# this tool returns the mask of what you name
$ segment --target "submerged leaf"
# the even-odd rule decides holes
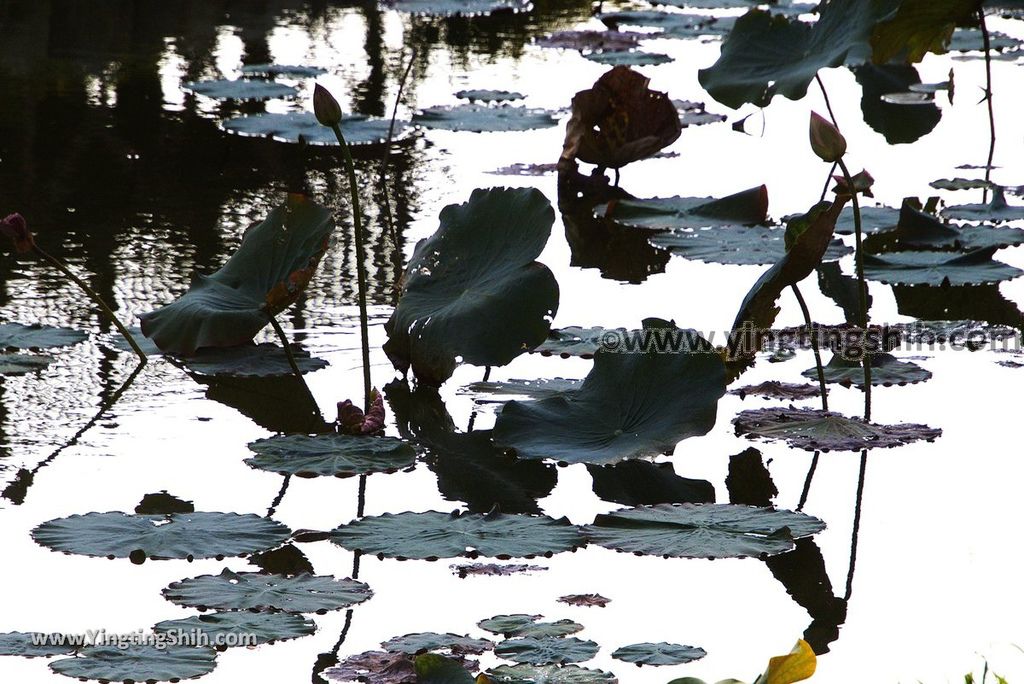
[[[803,408],[765,409],[743,411],[734,420],[737,434],[744,434],[751,438],[780,439],[794,447],[812,451],[855,451],[874,448],[890,448],[921,440],[932,441],[942,435],[942,430],[919,424],[904,424],[882,425],[819,410]]]
[[[188,358],[182,359],[183,365],[192,373],[199,376],[222,378],[271,378],[285,376],[295,377],[287,354],[283,348],[272,343],[262,343],[257,345],[244,345],[222,348],[204,348]],[[310,356],[305,350],[292,346],[292,356],[301,373],[307,373],[322,369],[329,364],[326,360]]]

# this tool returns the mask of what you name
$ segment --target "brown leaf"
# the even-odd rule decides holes
[[[730,393],[737,395],[742,399],[749,395],[790,400],[795,400],[816,397],[820,395],[820,388],[814,385],[787,383],[776,381],[767,381],[757,385],[751,385],[731,390]]]
[[[557,601],[571,605],[586,607],[605,607],[611,600],[598,594],[575,594],[560,597]]]
[[[525,564],[493,564],[473,563],[471,564],[454,565],[450,566],[454,573],[461,578],[465,578],[470,575],[493,576],[503,576],[517,574],[523,574],[548,570],[545,567]]]
[[[7,215],[0,223],[0,232],[11,239],[17,253],[22,254],[32,251],[34,244],[34,239],[32,234],[27,225],[26,221],[22,215],[18,213]]]
[[[382,395],[375,387],[371,393],[371,406],[367,413],[347,399],[338,403],[338,431],[344,434],[357,435],[370,435],[382,432],[384,427],[385,413]]]

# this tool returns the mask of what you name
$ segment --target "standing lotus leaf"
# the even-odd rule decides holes
[[[298,194],[290,194],[286,203],[275,208],[263,222],[247,230],[238,249],[221,269],[208,276],[196,274],[188,292],[174,302],[140,317],[142,333],[166,352],[187,356],[204,347],[227,347],[248,343],[277,314],[295,302],[306,287],[327,247],[333,226],[329,210]]]
[[[420,383],[438,386],[450,377],[459,361],[482,366],[502,366],[545,340],[558,305],[558,285],[549,269],[535,260],[547,242],[554,220],[554,210],[542,192],[531,188],[475,189],[467,203],[447,206],[441,211],[439,231],[418,243],[406,271],[401,298],[385,328],[389,337],[383,348],[396,367],[404,372],[411,367]]]
[[[574,169],[573,159],[607,168],[618,169],[632,162],[649,157],[672,143],[680,136],[682,128],[675,106],[666,94],[648,88],[649,79],[626,66],[616,66],[601,77],[590,89],[578,92],[572,100],[572,116],[567,126],[563,150],[559,162],[559,171],[566,172]]]

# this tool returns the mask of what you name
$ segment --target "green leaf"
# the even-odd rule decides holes
[[[316,576],[303,573],[292,577],[259,573],[237,573],[225,568],[219,575],[205,575],[174,582],[162,591],[164,597],[175,604],[207,610],[275,610],[298,613],[317,613],[344,608],[363,602],[373,595],[367,584],[351,579],[339,579],[329,576]]]
[[[32,536],[37,543],[65,553],[122,558],[132,558],[135,563],[143,560],[209,558],[241,555],[276,547],[289,538],[292,532],[281,523],[252,514],[200,512],[164,515],[134,515],[118,512],[79,514],[45,522],[33,529]]]
[[[380,645],[386,651],[414,654],[426,651],[448,650],[459,655],[470,654],[479,655],[494,648],[494,644],[486,639],[477,639],[450,633],[442,634],[431,632],[413,633],[390,639]]]
[[[258,440],[249,444],[249,449],[258,455],[245,460],[250,467],[282,474],[292,474],[302,477],[330,476],[343,477],[380,472],[392,472],[415,465],[416,451],[412,446],[396,438],[388,437],[353,436],[341,434],[322,434],[314,436],[300,435],[277,436]]]
[[[64,640],[65,635],[54,633],[33,633],[12,632],[8,633],[0,633],[0,656],[17,656],[30,658],[72,654],[77,648]]]
[[[50,663],[50,668],[57,673],[84,680],[149,682],[154,681],[174,681],[199,677],[212,672],[216,666],[216,653],[213,649],[172,646],[161,648],[154,646],[133,644],[124,649],[113,646],[102,646],[85,648],[75,657],[57,660]]]
[[[562,664],[582,662],[594,658],[599,650],[598,644],[592,641],[579,639],[574,637],[527,637],[504,640],[495,647],[495,655],[521,664],[542,665]]]
[[[447,206],[440,214],[440,228],[430,237],[419,242],[406,271],[401,298],[385,328],[389,337],[383,348],[396,367],[405,372],[410,366],[420,382],[439,386],[451,376],[459,360],[479,366],[501,366],[544,341],[558,306],[558,285],[548,267],[535,261],[547,242],[555,216],[549,201],[540,191],[531,188],[474,190],[467,204]]]
[[[794,548],[794,539],[815,534],[826,527],[822,521],[806,514],[784,510],[725,504],[663,504],[621,510],[605,515],[598,515],[593,524],[584,528],[584,532],[591,542],[616,550],[646,555],[693,558],[758,557],[783,553]]]
[[[432,653],[426,653],[415,657],[415,671],[418,684],[474,684],[476,678],[459,662],[441,655]]]
[[[196,275],[188,292],[175,302],[140,317],[142,332],[166,352],[187,356],[204,347],[227,347],[248,343],[270,321],[270,316],[284,310],[300,296],[327,248],[333,225],[329,210],[300,195],[291,194],[286,203],[274,209],[266,219],[246,232],[238,249],[221,269],[209,276]]]
[[[507,637],[558,637],[567,636],[581,631],[584,627],[579,623],[566,619],[550,622],[539,622],[541,616],[516,614],[518,615],[500,615],[478,622],[477,626],[486,631],[501,634]]]
[[[534,459],[548,458],[573,463],[606,464],[632,458],[653,457],[672,450],[678,442],[688,437],[706,434],[715,424],[718,399],[725,393],[725,370],[721,358],[695,331],[663,328],[648,328],[637,334],[670,337],[682,343],[680,351],[661,353],[652,350],[641,353],[618,353],[603,351],[595,356],[594,366],[577,392],[530,402],[509,401],[503,408],[495,424],[494,439],[498,445],[514,448],[519,458]]]
[[[891,448],[921,440],[932,441],[943,434],[941,429],[935,429],[919,424],[904,424],[882,425],[814,409],[800,408],[774,409],[744,410],[733,420],[737,434],[745,434],[749,437],[781,440],[793,447],[811,451],[857,451],[874,448]]]
[[[703,648],[662,642],[652,643],[647,642],[620,647],[611,654],[613,658],[641,665],[661,666],[682,664],[703,658],[707,653]]]
[[[512,666],[503,665],[487,671],[486,675],[495,684],[617,684],[617,678],[611,673],[599,670],[589,669],[574,665],[566,665],[562,666],[548,665],[538,666],[522,664]]]
[[[881,256],[865,255],[864,260],[864,270],[866,278],[889,284],[904,285],[959,285],[993,283],[1018,277],[1024,272],[1019,268],[991,259],[998,247],[979,249],[964,254],[944,252],[892,252]]]
[[[820,17],[814,25],[756,9],[740,17],[723,44],[720,57],[712,67],[700,70],[698,76],[701,85],[718,101],[736,109],[746,102],[765,107],[777,93],[794,100],[804,97],[810,83],[820,69],[863,63],[871,55],[869,42],[873,28],[878,21],[892,15],[899,5],[899,0],[833,0],[822,6]]]
[[[518,514],[451,514],[429,511],[420,513],[410,512],[362,518],[336,528],[331,535],[332,541],[347,549],[387,557],[414,559],[452,558],[467,555],[478,555],[502,558],[509,557],[530,557],[572,550],[585,544],[578,530],[565,519],[556,520],[549,517]]]
[[[946,52],[955,27],[966,23],[975,24],[979,0],[901,0],[897,13],[877,23],[871,36],[872,58],[875,63],[883,64],[897,58],[908,63],[920,62],[927,52],[939,54]]]
[[[158,633],[174,633],[203,634],[209,639],[209,643],[229,647],[246,647],[289,640],[311,635],[316,632],[316,625],[311,621],[297,614],[283,612],[253,612],[244,610],[226,612],[206,613],[181,619],[163,621],[155,625],[153,629]]]

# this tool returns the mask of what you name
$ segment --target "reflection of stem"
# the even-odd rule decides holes
[[[48,262],[72,281],[89,296],[100,309],[107,319],[113,324],[139,357],[142,364],[147,363],[147,357],[133,337],[110,308],[96,292],[83,280],[76,275],[62,262],[45,251],[34,243],[32,248],[35,254]]]
[[[808,497],[811,484],[816,468],[819,459],[820,451],[815,451],[810,465],[796,510],[800,512],[806,503]]]
[[[83,434],[89,430],[112,406],[118,402],[125,392],[132,384],[146,365],[141,361],[129,376],[113,394],[102,404],[96,414],[84,425],[65,443],[40,462],[31,470],[20,470],[17,476],[0,495],[18,505],[22,504],[36,473],[54,460],[66,449],[76,444]]]
[[[370,411],[372,389],[370,375],[367,306],[366,302],[367,288],[367,279],[365,269],[365,238],[362,224],[354,162],[339,125],[335,123],[332,128],[343,152],[350,188],[356,257],[360,327],[361,334],[364,395],[364,411]]]
[[[827,391],[825,377],[816,332],[813,327],[808,307],[797,285],[794,282],[791,287],[796,297],[803,314],[806,327],[810,336],[811,344],[815,359],[817,374],[819,382],[822,399],[822,409],[827,412],[828,408]]]
[[[984,7],[979,6],[978,13],[981,33],[982,33],[985,62],[986,81],[985,94],[985,100],[987,104],[990,133],[990,143],[985,173],[985,179],[986,183],[990,180],[991,171],[994,155],[996,140],[996,133],[994,116],[992,84],[990,38],[985,19]],[[988,187],[986,186],[983,192],[983,202],[987,202]]]
[[[265,517],[270,517],[274,514],[281,503],[288,489],[290,483],[291,475],[290,473],[284,475],[282,485],[277,495],[271,504]]]
[[[275,316],[268,314],[271,324],[281,343],[290,366],[293,372],[300,381],[305,382],[290,346],[289,341],[283,329],[280,325]]]
[[[400,279],[402,270],[402,258],[387,188],[387,173],[388,163],[397,115],[398,108],[401,101],[404,88],[410,74],[416,58],[416,51],[414,47],[410,56],[408,65],[405,70],[397,92],[381,164],[380,175],[380,185],[384,200],[385,217],[393,250],[392,258],[395,269],[396,285]],[[398,291],[396,286],[396,297]]]
[[[865,479],[867,454],[867,450],[862,450],[861,455],[860,466],[853,524],[853,529],[851,541],[850,561],[844,598],[848,602],[852,594],[852,586],[856,560],[863,494]]]

